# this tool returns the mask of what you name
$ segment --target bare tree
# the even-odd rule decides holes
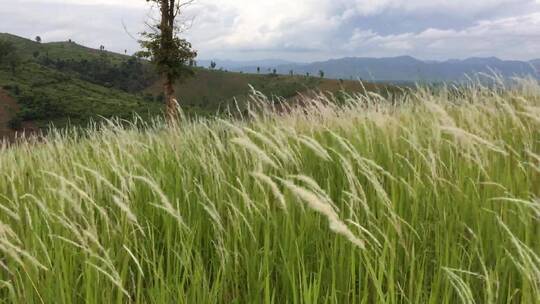
[[[143,39],[139,42],[145,51],[139,52],[140,56],[151,60],[157,68],[163,79],[163,84],[164,94],[166,101],[166,118],[169,123],[176,121],[178,114],[178,104],[175,97],[175,83],[184,76],[194,74],[189,65],[198,54],[192,48],[191,44],[187,41],[178,37],[183,31],[177,19],[187,5],[192,4],[195,0],[145,0],[148,2],[152,2],[159,8],[160,16],[160,20],[156,20],[156,24],[149,24],[151,31],[142,33]]]

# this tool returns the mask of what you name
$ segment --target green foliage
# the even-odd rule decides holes
[[[85,59],[78,61],[71,59],[66,60],[60,59],[55,60],[44,58],[41,61],[43,65],[50,67],[63,72],[75,73],[82,79],[100,85],[121,90],[132,93],[140,92],[155,82],[158,78],[156,74],[143,64],[141,60],[135,57],[131,57],[119,63],[113,63],[107,55],[104,54],[98,58]]]
[[[60,100],[53,100],[48,96],[38,91],[34,91],[29,94],[24,94],[19,100],[22,110],[16,115],[21,121],[34,120],[40,120],[49,119],[53,120],[65,116],[65,107]]]
[[[4,89],[13,93],[13,95],[18,96],[21,94],[20,88],[19,85],[12,85],[6,84],[8,85],[4,85],[3,88]]]
[[[33,121],[36,126],[45,128],[51,123],[58,127],[64,127],[70,123],[74,125],[85,125],[91,120],[98,120],[102,117],[118,117],[131,119],[136,112],[147,119],[160,114],[160,107],[157,103],[144,101],[142,97],[116,89],[98,85],[82,80],[75,74],[70,74],[35,63],[26,63],[17,70],[15,75],[0,70],[0,83],[5,83],[4,88],[9,88],[10,95],[17,100],[21,108],[17,115],[18,119]]]
[[[197,55],[195,51],[192,50],[192,45],[184,39],[176,37],[169,41],[163,42],[162,35],[157,33],[142,33],[142,36],[147,40],[141,40],[140,43],[144,50],[137,53],[139,57],[150,59],[152,63],[156,66],[158,73],[168,75],[174,79],[180,79],[189,76],[193,76],[192,62]]]
[[[0,64],[5,64],[7,60],[6,60],[11,54],[15,52],[16,49],[13,43],[9,41],[2,39],[0,39]]]
[[[9,67],[12,73],[15,73],[15,68],[21,63],[21,59],[18,53],[17,49],[13,43],[7,40],[0,39],[0,68],[5,67]]]

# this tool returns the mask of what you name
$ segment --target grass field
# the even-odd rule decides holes
[[[270,103],[260,95],[247,120],[198,119],[168,129],[158,122],[141,131],[113,124],[96,132],[52,135],[37,143],[26,142],[0,151],[0,302],[7,303],[452,303],[540,303],[540,87],[536,81],[521,80],[512,87],[487,88],[477,85],[458,89],[416,90],[391,101],[372,93],[350,97],[338,106],[323,96],[303,101],[303,106],[274,114],[269,110],[260,110]]]

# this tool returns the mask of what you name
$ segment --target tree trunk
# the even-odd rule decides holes
[[[178,105],[176,101],[175,96],[174,81],[168,75],[164,75],[165,80],[164,85],[164,91],[166,106],[166,114],[165,112],[167,122],[171,124],[177,121],[178,115]]]
[[[161,34],[161,48],[163,52],[169,52],[173,46],[174,32],[174,20],[175,16],[174,14],[175,0],[161,0],[161,22],[160,26]],[[175,92],[174,85],[175,79],[170,75],[164,72],[163,76],[164,84],[164,92],[166,104],[166,119],[168,123],[173,123],[177,120],[178,106],[175,100]]]

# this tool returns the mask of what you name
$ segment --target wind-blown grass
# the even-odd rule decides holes
[[[183,123],[172,129],[157,124],[142,131],[113,124],[84,136],[53,134],[40,143],[27,142],[0,150],[0,301],[7,303],[486,303],[540,303],[540,87],[533,80],[521,80],[509,88],[487,88],[477,85],[459,89],[417,90],[390,101],[374,94],[351,96],[339,107],[327,96],[305,101],[301,107],[277,111],[254,109],[245,121],[203,120]]]

